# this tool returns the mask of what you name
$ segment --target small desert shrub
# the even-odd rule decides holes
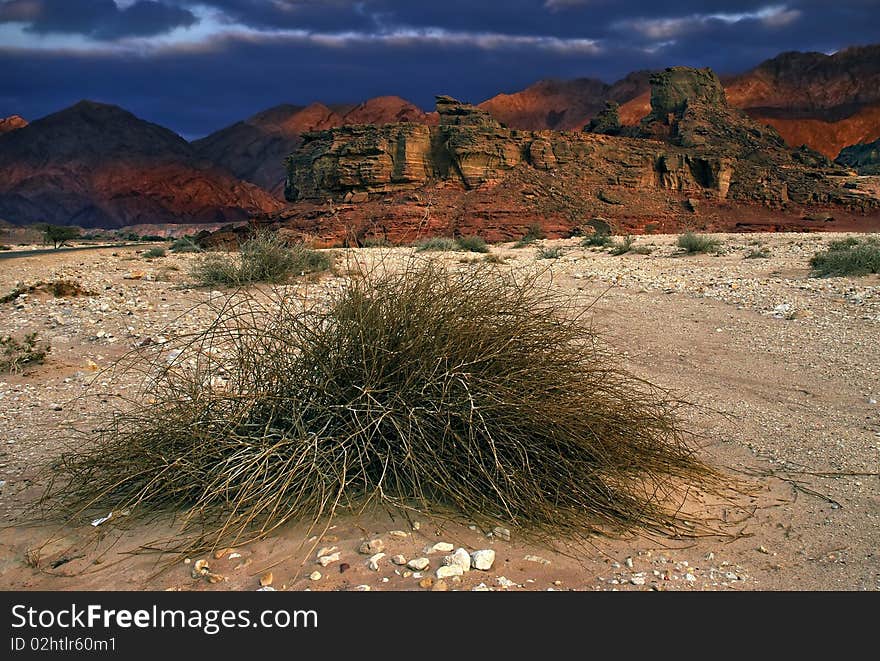
[[[143,257],[147,259],[160,258],[166,256],[166,249],[159,247],[155,247],[147,250],[143,253]]]
[[[392,246],[391,242],[383,237],[369,237],[361,240],[361,246],[364,248],[386,248]]]
[[[458,249],[471,252],[484,253],[489,253],[489,248],[484,239],[478,236],[461,236],[456,239],[456,244]]]
[[[542,247],[537,250],[536,259],[556,259],[560,258],[563,254],[562,248],[558,247]]]
[[[654,223],[649,223],[645,225],[644,230],[646,234],[652,234],[658,231],[659,227],[660,226]]]
[[[707,253],[718,250],[721,244],[719,240],[703,235],[698,234],[691,232],[686,232],[678,237],[677,246],[683,250],[687,254]]]
[[[241,286],[256,282],[281,283],[293,276],[327,270],[331,266],[327,256],[317,251],[306,248],[301,245],[288,246],[277,234],[267,232],[258,234],[242,243],[236,255],[213,253],[205,256],[193,266],[192,274],[200,284],[207,286],[223,285],[228,286]]]
[[[456,242],[454,239],[447,237],[431,237],[422,240],[417,243],[416,246],[417,251],[452,251],[456,249]]]
[[[744,257],[744,259],[765,259],[770,257],[771,255],[769,248],[763,246],[759,246],[750,250]]]
[[[189,237],[182,237],[174,240],[170,249],[172,253],[185,253],[202,252],[202,248],[194,240]]]
[[[833,276],[853,276],[866,275],[872,273],[880,273],[880,238],[872,236],[864,239],[858,239],[854,237],[833,241],[829,245],[827,250],[815,254],[810,262],[815,277]]]
[[[485,255],[483,261],[490,264],[504,264],[505,262],[503,257],[499,255],[490,253]]]
[[[610,255],[619,256],[631,252],[635,243],[635,239],[632,236],[628,235],[620,242],[614,242],[611,246]]]
[[[0,244],[0,251],[9,251],[13,249],[11,247],[4,244]]]
[[[372,503],[426,515],[451,516],[489,527],[503,523],[537,539],[585,538],[594,532],[631,529],[686,530],[671,495],[715,481],[715,474],[695,457],[677,422],[676,405],[666,393],[620,370],[612,356],[602,353],[589,325],[539,278],[484,266],[453,272],[434,260],[414,259],[400,271],[360,273],[319,307],[285,295],[241,292],[215,304],[216,320],[203,334],[186,340],[170,367],[166,344],[142,368],[152,375],[141,406],[108,413],[111,422],[97,426],[89,445],[82,444],[46,469],[52,476],[44,502],[67,517],[129,508],[132,516],[184,511],[177,552],[240,544],[269,534],[289,521],[320,521],[342,511],[359,512]]]
[[[537,240],[546,238],[546,234],[538,223],[533,223],[527,228],[527,233],[514,244],[512,248],[523,248],[533,243]]]
[[[21,373],[28,365],[42,364],[51,349],[45,344],[40,344],[37,332],[25,335],[21,341],[9,336],[0,337],[0,372]]]
[[[607,234],[599,232],[595,232],[583,240],[581,244],[582,247],[606,247],[612,244],[613,240],[611,236]]]
[[[643,255],[648,255],[653,253],[655,247],[648,245],[638,245],[632,247],[630,251],[634,254]]]

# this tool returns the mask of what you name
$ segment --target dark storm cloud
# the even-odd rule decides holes
[[[193,13],[185,8],[152,0],[140,0],[122,8],[112,0],[11,0],[0,5],[0,22],[23,22],[26,31],[38,35],[63,34],[76,34],[103,40],[129,36],[151,36],[166,32],[176,27],[193,25],[197,20]]]
[[[397,94],[429,108],[435,93],[447,93],[476,103],[499,92],[513,92],[543,78],[598,77],[610,82],[631,71],[680,64],[712,67],[721,73],[741,72],[785,50],[833,51],[849,45],[877,42],[880,34],[879,0],[789,0],[736,0],[661,2],[638,0],[539,0],[414,2],[406,0],[166,0],[162,2],[50,2],[46,0],[17,0],[0,4],[0,116],[17,113],[32,119],[86,97],[117,104],[193,138],[279,103],[354,102],[381,94]],[[6,29],[21,24],[42,36],[27,44]],[[54,43],[55,32],[87,35],[82,44]]]

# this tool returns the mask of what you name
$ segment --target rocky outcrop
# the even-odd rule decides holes
[[[607,101],[604,109],[584,127],[584,131],[594,133],[608,135],[621,135],[622,129],[619,114],[619,104],[613,101]]]
[[[436,114],[428,114],[410,102],[394,95],[370,99],[353,107],[329,107],[316,102],[308,106],[281,105],[269,109],[193,142],[198,155],[236,177],[255,184],[279,198],[283,196],[285,173],[284,162],[287,156],[299,147],[304,133],[348,125],[401,123],[437,124]]]
[[[606,203],[621,189],[648,191],[662,189],[722,200],[754,202],[778,208],[790,204],[864,204],[864,198],[852,196],[831,175],[838,173],[827,159],[809,150],[789,150],[773,130],[755,123],[742,113],[727,107],[721,84],[710,70],[673,68],[653,77],[652,111],[642,124],[638,134],[653,140],[548,131],[511,131],[479,108],[443,96],[436,98],[440,123],[436,127],[404,123],[382,126],[353,126],[306,134],[303,146],[289,158],[286,194],[288,201],[323,200],[357,202],[443,182],[471,191],[533,173],[552,186],[562,176],[572,179],[572,188],[580,188],[580,195]]]
[[[784,53],[743,74],[727,78],[724,85],[728,105],[742,110],[759,124],[772,126],[791,148],[806,145],[829,158],[834,158],[844,146],[880,139],[880,45],[846,49],[829,56],[822,53]],[[645,92],[623,103],[620,113],[623,125],[637,125],[650,111],[650,93]]]
[[[92,227],[117,227],[142,223],[212,223],[245,220],[255,215],[279,210],[282,205],[259,187],[238,180],[227,173],[199,162],[190,144],[169,130],[142,120],[116,106],[84,101],[65,110],[35,121],[27,126],[0,136],[0,217],[21,224],[44,222]]]
[[[843,149],[835,161],[843,166],[856,170],[861,175],[880,175],[880,139],[873,142],[854,145]]]
[[[29,124],[26,120],[18,115],[13,115],[6,118],[0,118],[0,135],[25,127]]]

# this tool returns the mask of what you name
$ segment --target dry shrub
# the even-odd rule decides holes
[[[0,337],[0,373],[6,373],[21,374],[27,367],[43,363],[50,350],[49,345],[39,341],[38,334],[36,332],[25,335],[21,341],[11,336]]]
[[[538,274],[523,276],[485,265],[453,272],[434,261],[415,258],[401,270],[360,273],[327,302],[294,299],[288,295],[239,292],[224,301],[213,326],[179,346],[169,366],[166,344],[148,365],[150,381],[138,405],[116,413],[89,443],[54,463],[46,503],[62,504],[68,517],[90,509],[185,512],[181,550],[239,544],[266,535],[288,521],[315,521],[374,503],[427,515],[445,513],[487,526],[503,523],[542,539],[641,528],[669,530],[681,522],[667,500],[682,486],[705,483],[714,474],[695,457],[676,421],[676,403],[665,392],[618,369],[612,357],[605,355],[572,304],[551,293]]]

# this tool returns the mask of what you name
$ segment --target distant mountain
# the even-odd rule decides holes
[[[28,121],[17,115],[13,115],[6,118],[0,118],[0,135],[22,128],[28,125]]]
[[[192,143],[198,155],[240,179],[256,184],[281,199],[283,195],[285,160],[301,143],[301,135],[306,132],[336,127],[348,124],[382,124],[396,122],[436,123],[436,119],[408,101],[395,96],[375,97],[356,106],[336,106],[332,108],[319,103],[307,106],[281,105],[271,108]]]
[[[843,147],[880,138],[880,45],[846,49],[830,56],[820,53],[785,53],[765,62],[748,72],[725,80],[725,91],[730,105],[743,110],[757,121],[773,126],[791,146],[807,145],[833,159]],[[621,123],[633,125],[649,113],[649,93],[645,93],[625,104],[620,110]]]
[[[215,168],[198,163],[191,145],[170,130],[142,120],[119,107],[83,100],[71,107],[35,121],[27,126],[0,136],[0,216],[19,223],[44,222],[85,226],[114,227],[140,223],[187,222],[213,222],[241,220],[253,214],[277,210],[281,205],[264,191],[253,185],[241,182]]]
[[[625,78],[611,85],[596,79],[585,78],[572,80],[542,80],[521,91],[510,94],[500,94],[482,102],[478,106],[509,127],[514,129],[533,130],[553,129],[558,130],[579,130],[605,106],[606,101],[625,102],[647,91],[650,72],[642,71],[630,74]]]

